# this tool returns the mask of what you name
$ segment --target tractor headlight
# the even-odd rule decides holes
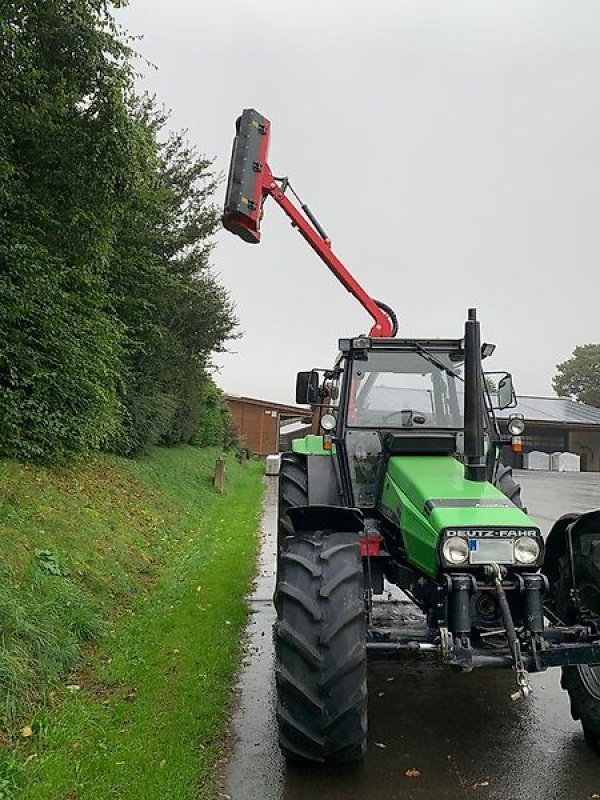
[[[539,543],[535,538],[527,536],[516,538],[514,545],[514,554],[516,562],[522,564],[532,564],[537,561],[540,555],[540,547]]]
[[[509,433],[513,436],[520,436],[523,434],[525,427],[525,423],[523,418],[519,417],[513,417],[509,419],[507,426]]]
[[[442,555],[447,563],[453,565],[460,565],[467,562],[469,554],[469,545],[467,539],[460,537],[452,537],[445,540],[442,547]]]
[[[336,426],[336,419],[334,415],[330,413],[326,413],[321,417],[320,424],[323,430],[330,432],[334,430]]]

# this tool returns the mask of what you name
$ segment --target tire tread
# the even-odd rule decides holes
[[[315,533],[289,537],[283,542],[276,595],[278,619],[275,628],[278,703],[277,713],[280,729],[280,747],[287,759],[333,763],[361,759],[366,752],[367,718],[366,647],[365,640],[364,581],[358,538],[355,533]]]

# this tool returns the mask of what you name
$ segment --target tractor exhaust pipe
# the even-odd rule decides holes
[[[464,428],[464,451],[465,479],[472,481],[482,482],[486,480],[486,469],[484,449],[483,411],[482,404],[482,376],[481,353],[480,326],[477,318],[476,309],[472,308],[468,312],[468,317],[465,327],[465,371]]]

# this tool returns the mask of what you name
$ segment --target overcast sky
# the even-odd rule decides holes
[[[272,121],[270,162],[276,174],[286,174],[322,221],[340,257],[371,294],[395,307],[401,319],[400,335],[460,337],[467,307],[478,307],[485,339],[499,345],[489,368],[512,370],[520,394],[549,394],[556,363],[568,357],[576,344],[600,341],[599,262],[600,240],[600,4],[595,0],[463,0],[370,0],[272,0],[199,2],[195,0],[130,0],[130,7],[118,16],[131,33],[144,36],[137,48],[159,69],[144,67],[143,85],[172,110],[172,127],[188,129],[189,139],[227,171],[235,119],[244,107],[254,107]],[[217,381],[225,391],[283,401],[292,401],[296,370],[331,365],[339,337],[368,331],[371,319],[332,277],[271,200],[266,204],[261,245],[248,245],[222,230],[213,257],[214,267],[236,302],[242,335],[219,360]]]

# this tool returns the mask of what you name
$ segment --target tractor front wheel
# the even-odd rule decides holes
[[[293,534],[294,530],[288,513],[289,509],[308,505],[308,475],[306,457],[292,452],[286,452],[281,455],[281,464],[279,476],[278,515],[278,546],[283,541],[285,537]]]
[[[561,686],[568,692],[571,705],[571,713],[574,719],[581,721],[586,741],[600,753],[600,664],[594,665],[565,666],[562,670]],[[575,552],[575,577],[581,609],[596,616],[600,614],[600,572],[597,567],[580,553]],[[556,597],[556,613],[562,622],[569,625],[576,624],[581,613],[576,608],[571,591],[572,585],[571,569],[568,556],[563,556],[559,562],[559,579]]]
[[[521,486],[515,480],[513,476],[511,467],[500,463],[497,472],[494,484],[501,492],[505,494],[512,503],[519,508],[523,509],[523,503],[521,497]]]
[[[314,533],[285,537],[282,545],[275,599],[277,618],[275,629],[276,653],[277,712],[280,748],[289,760],[335,763],[362,759],[366,752],[367,717],[366,636],[363,569],[357,533]]]

